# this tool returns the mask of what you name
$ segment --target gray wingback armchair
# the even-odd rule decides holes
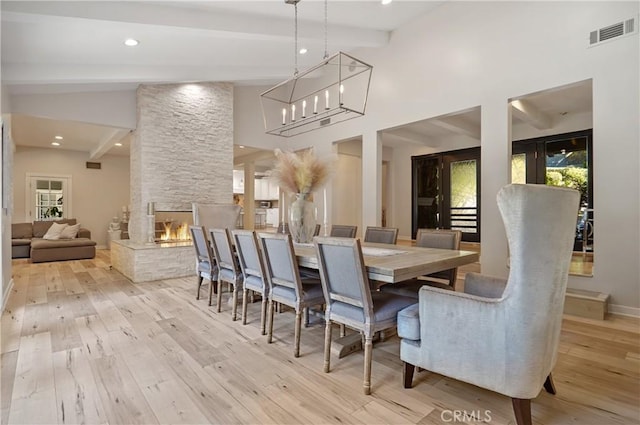
[[[520,425],[531,424],[531,400],[537,396],[543,386],[550,393],[555,393],[551,379],[551,372],[556,361],[565,293],[572,250],[579,199],[579,194],[576,190],[538,185],[508,185],[498,193],[498,205],[504,222],[509,244],[510,260],[510,272],[507,280],[491,278],[476,274],[467,274],[464,293],[423,286],[419,293],[419,303],[398,313],[398,333],[401,338],[400,356],[404,364],[404,386],[410,388],[415,366],[506,395],[512,399],[516,422]]]

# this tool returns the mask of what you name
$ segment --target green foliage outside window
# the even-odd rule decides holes
[[[546,184],[548,185],[572,188],[581,191],[581,203],[585,203],[588,202],[587,190],[588,188],[588,169],[569,166],[570,167],[558,168],[547,168],[546,179]]]

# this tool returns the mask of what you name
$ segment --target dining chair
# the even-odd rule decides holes
[[[242,324],[246,326],[247,320],[247,310],[248,294],[249,290],[259,293],[262,299],[261,306],[261,319],[260,323],[262,336],[266,334],[265,328],[266,322],[266,310],[269,288],[266,282],[262,259],[257,237],[255,231],[243,230],[233,230],[232,233],[235,243],[238,259],[243,276]]]
[[[196,255],[197,264],[196,269],[198,280],[196,300],[200,299],[200,291],[204,278],[208,279],[210,283],[209,290],[209,297],[208,306],[212,305],[212,299],[218,277],[218,268],[214,259],[213,253],[203,226],[189,226],[190,231]]]
[[[364,237],[364,242],[380,243],[389,244],[396,244],[397,240],[398,230],[397,228],[375,227],[367,226]]]
[[[326,306],[325,317],[324,372],[330,372],[330,363],[332,322],[360,331],[364,338],[364,375],[363,388],[366,395],[371,394],[372,339],[376,332],[396,327],[397,313],[406,307],[416,303],[415,299],[389,293],[371,292],[367,272],[365,267],[359,239],[349,238],[326,238],[316,237],[314,241],[317,255],[323,292]]]
[[[259,239],[263,255],[264,269],[269,287],[268,342],[271,343],[273,337],[274,303],[280,303],[295,309],[294,347],[294,356],[299,358],[300,346],[300,338],[303,310],[312,306],[324,304],[324,298],[319,280],[305,279],[304,284],[301,278],[292,242],[291,235],[261,233]]]
[[[380,291],[398,294],[412,297],[418,300],[418,292],[422,285],[426,285],[438,287],[445,289],[450,289],[455,291],[456,287],[457,273],[457,268],[454,268],[442,271],[396,283],[383,285],[380,289]],[[416,243],[417,247],[459,250],[462,233],[457,230],[429,229],[418,229],[416,239]]]
[[[531,399],[537,397],[542,387],[551,394],[556,394],[551,375],[557,359],[564,303],[575,233],[575,222],[581,193],[572,189],[528,184],[504,186],[497,195],[497,204],[503,220],[510,254],[509,279],[496,278],[473,273],[466,273],[464,293],[423,286],[419,293],[419,303],[398,313],[398,331],[405,389],[411,387],[415,366],[498,393],[511,398],[517,425],[531,425]]]
[[[240,269],[232,246],[230,233],[228,229],[213,228],[209,230],[213,251],[218,267],[217,312],[221,312],[222,290],[222,283],[225,282],[233,287],[232,298],[232,320],[235,321],[237,317],[237,301],[238,289],[242,289],[243,279],[243,275]]]
[[[340,237],[355,238],[357,231],[357,226],[345,225],[332,225],[330,233],[330,237]]]

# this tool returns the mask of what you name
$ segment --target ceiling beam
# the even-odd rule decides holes
[[[551,117],[537,108],[531,103],[523,99],[511,101],[512,109],[512,115],[539,130],[549,129],[553,127]]]
[[[130,130],[124,129],[114,129],[101,139],[97,146],[90,152],[89,159],[92,160],[96,160],[101,158],[105,154],[113,147],[115,143],[119,142],[125,137],[129,134]]]
[[[435,119],[431,119],[427,121],[430,124],[445,129],[454,133],[470,137],[477,140],[480,140],[481,134],[481,129],[479,124],[473,123],[459,116],[452,116]]]
[[[290,42],[292,37],[293,14],[291,9],[287,10],[286,18],[272,16],[267,19],[262,15],[236,12],[222,8],[209,11],[166,5],[159,2],[118,2],[117,7],[107,1],[101,2],[85,1],[80,8],[77,2],[71,1],[27,2],[2,2],[2,21],[27,22],[42,22],[56,19],[62,22],[74,19],[104,21],[126,25],[137,24],[162,28],[170,27],[209,32],[217,37],[237,38],[255,40],[270,40]],[[331,40],[346,40],[355,47],[381,47],[388,43],[390,36],[388,31],[357,28],[340,25],[331,25]],[[324,22],[298,20],[300,29],[298,37],[301,42],[324,41]]]
[[[275,156],[273,151],[269,150],[254,152],[253,153],[235,157],[234,160],[234,166],[247,163],[267,160],[271,159],[275,160]]]
[[[406,143],[422,147],[429,146],[430,139],[423,135],[410,130],[399,128],[401,129],[396,129],[382,132],[382,136],[383,144],[386,144],[388,142],[397,141]]]

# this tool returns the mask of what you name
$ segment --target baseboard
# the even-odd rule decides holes
[[[637,308],[620,305],[612,304],[608,304],[608,313],[613,314],[633,317],[640,318],[640,308]]]
[[[12,277],[7,287],[2,295],[2,311],[4,311],[6,304],[12,289],[14,285],[14,281]]]
[[[96,249],[108,249],[110,248],[106,245],[96,245]]]

